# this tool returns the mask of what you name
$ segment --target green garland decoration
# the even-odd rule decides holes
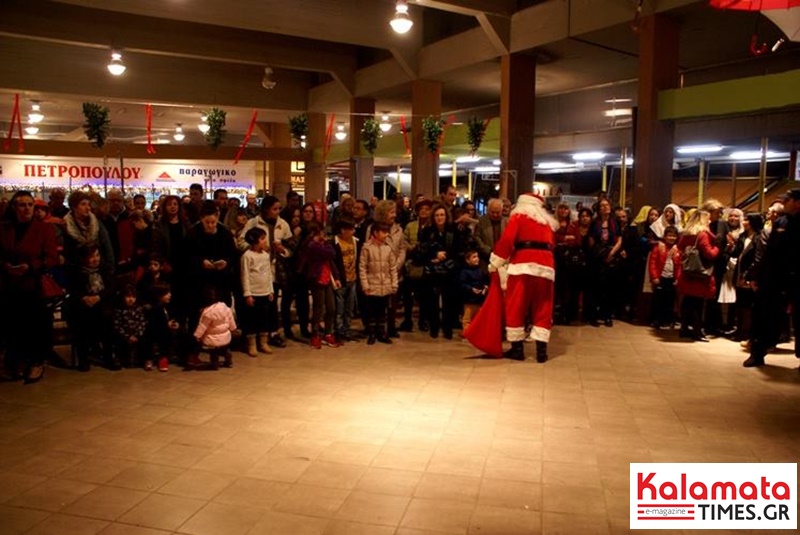
[[[289,127],[292,138],[297,145],[300,145],[305,139],[308,134],[309,127],[307,114],[305,113],[289,118]]]
[[[83,103],[83,113],[85,117],[84,130],[85,134],[94,147],[101,148],[105,145],[105,140],[109,137],[110,131],[109,109],[98,104],[92,103]]]
[[[374,154],[375,150],[377,149],[378,141],[381,136],[380,124],[375,118],[368,118],[364,123],[361,132],[361,140],[364,147],[370,154]]]
[[[226,124],[226,113],[224,110],[214,107],[206,115],[209,128],[205,135],[206,142],[212,149],[216,149],[223,143],[226,132],[224,128]]]
[[[440,139],[443,133],[446,123],[445,119],[430,116],[422,119],[423,139],[427,149],[430,153],[435,154],[439,152],[440,146]]]
[[[486,123],[476,117],[472,117],[468,120],[467,139],[472,157],[476,154],[480,147],[484,138],[486,131]]]

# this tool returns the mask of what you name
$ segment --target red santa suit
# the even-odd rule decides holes
[[[525,327],[528,320],[533,324],[531,339],[547,344],[551,333],[554,298],[555,264],[553,252],[555,245],[555,231],[558,227],[556,220],[545,210],[543,200],[540,196],[528,193],[520,196],[500,240],[496,243],[490,258],[490,270],[507,266],[508,279],[505,297],[506,339],[511,342],[522,342],[526,339]]]

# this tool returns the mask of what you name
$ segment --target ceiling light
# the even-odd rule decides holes
[[[126,67],[122,61],[122,57],[121,53],[116,51],[112,51],[111,56],[111,60],[107,67],[108,71],[115,76],[120,76],[126,71]]]
[[[457,162],[455,163],[472,163],[477,162],[481,160],[481,158],[476,156],[465,156],[461,157],[457,157],[455,161]]]
[[[574,167],[575,164],[570,163],[558,162],[542,162],[535,166],[539,169],[556,169],[570,167]]]
[[[603,102],[613,104],[620,103],[625,103],[632,102],[632,99],[628,98],[611,98],[613,99],[608,99]]]
[[[175,132],[173,135],[173,139],[176,141],[180,142],[184,140],[185,138],[185,134],[183,133],[182,126],[179,122],[176,127]]]
[[[502,163],[500,159],[496,159],[494,160],[493,160],[492,164],[496,166],[500,166]]]
[[[474,172],[479,173],[498,173],[500,172],[500,168],[496,166],[478,166],[473,169]]]
[[[732,159],[741,160],[760,160],[762,156],[762,151],[758,150],[753,150],[749,151],[738,151],[731,153],[729,157]],[[779,154],[775,152],[771,151],[767,151],[766,156],[768,158],[773,158],[779,156]]]
[[[262,83],[261,84],[264,89],[271,90],[276,86],[277,82],[273,78],[273,69],[267,66],[264,70],[264,75],[262,79]]]
[[[208,118],[207,119],[207,115],[203,114],[201,117],[201,121],[202,122],[197,125],[198,129],[201,133],[205,134],[210,130],[210,126],[207,122]]]
[[[339,141],[344,141],[347,137],[347,131],[346,133],[344,124],[340,123],[336,125],[336,131],[334,135],[335,138]]]
[[[383,133],[387,133],[391,130],[392,126],[389,122],[389,118],[388,114],[383,114],[381,118],[381,121],[379,125],[380,129]]]
[[[399,34],[404,34],[408,32],[413,25],[413,21],[408,17],[408,7],[405,0],[397,0],[396,7],[396,12],[393,19],[390,21],[390,25],[395,32]]]
[[[677,149],[677,153],[682,154],[697,154],[717,152],[723,150],[723,147],[719,145],[697,145],[695,146],[689,146],[681,147]]]
[[[594,161],[601,160],[605,155],[605,153],[599,152],[586,152],[582,153],[577,153],[572,156],[573,160],[578,161]]]
[[[613,117],[628,116],[632,115],[632,108],[620,108],[622,109],[617,109],[605,110],[603,113],[604,116],[609,117]]]
[[[36,126],[29,126],[25,128],[26,133],[29,135],[35,135],[39,132],[39,128]]]
[[[28,115],[28,122],[32,124],[39,123],[45,118],[41,111],[40,105],[38,101],[32,101],[31,107],[31,111]]]
[[[778,49],[785,43],[785,39],[782,37],[775,42],[776,43],[772,46],[771,51],[776,53]]]

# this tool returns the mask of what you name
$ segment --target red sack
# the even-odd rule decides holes
[[[502,346],[504,322],[504,307],[503,292],[498,272],[492,272],[488,296],[476,315],[472,320],[467,328],[462,334],[475,348],[495,358],[502,358],[503,354]]]

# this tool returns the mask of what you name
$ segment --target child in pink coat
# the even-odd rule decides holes
[[[231,332],[237,328],[231,309],[218,298],[213,288],[206,288],[203,293],[204,308],[194,335],[197,340],[210,354],[210,360],[209,367],[214,370],[218,368],[220,357],[223,357],[223,366],[228,368],[232,367],[232,358],[229,347],[232,337]]]

